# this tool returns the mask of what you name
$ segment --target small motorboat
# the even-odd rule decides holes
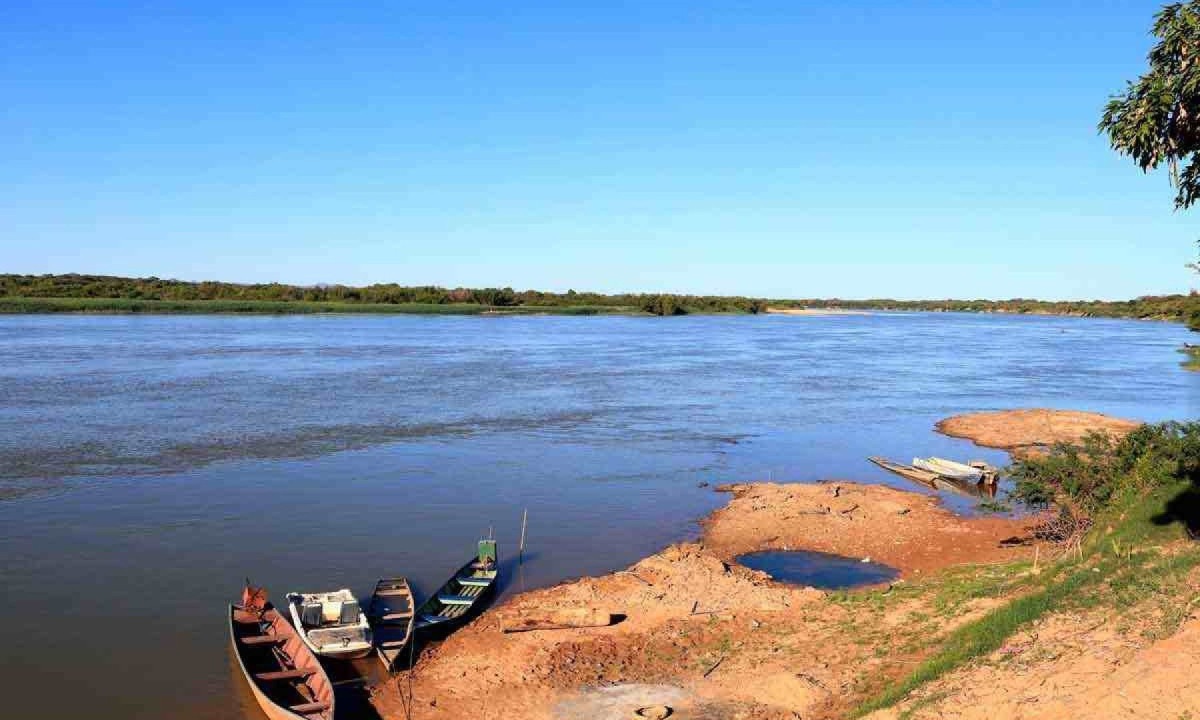
[[[263,712],[272,720],[331,720],[334,716],[334,699],[333,686],[318,660],[293,627],[267,600],[266,591],[246,584],[240,605],[229,605],[230,637],[233,650],[243,674]]]
[[[973,466],[937,457],[914,458],[911,466],[934,473],[942,477],[955,480],[977,482],[982,481],[984,470]]]
[[[332,592],[314,593],[289,593],[287,597],[292,621],[305,644],[316,654],[334,659],[354,659],[364,657],[370,653],[372,648],[372,632],[366,616],[361,609],[359,603],[349,589],[341,589]]]
[[[482,607],[483,601],[494,589],[498,578],[497,547],[495,539],[485,539],[478,542],[477,555],[463,566],[436,592],[423,603],[416,611],[415,626],[418,631],[436,628],[449,629],[465,622],[474,610]]]
[[[379,580],[373,593],[366,612],[367,618],[372,628],[376,652],[386,669],[390,671],[394,669],[404,650],[411,641],[415,614],[413,595],[406,577],[393,577]]]

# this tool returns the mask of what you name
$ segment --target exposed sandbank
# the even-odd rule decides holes
[[[788,308],[768,307],[766,312],[770,314],[790,315],[799,316],[824,316],[847,315],[870,315],[874,313],[867,311],[836,308]]]
[[[826,592],[774,582],[768,576],[730,561],[745,551],[768,549],[807,549],[875,559],[915,576],[960,562],[985,562],[1023,557],[1027,548],[999,548],[999,540],[1022,533],[1028,520],[955,517],[934,498],[884,487],[844,483],[794,484],[755,483],[730,486],[731,502],[706,520],[702,542],[674,545],[619,572],[522,594],[504,602],[423,655],[415,670],[393,683],[375,688],[375,703],[384,719],[407,718],[404,698],[410,687],[415,701],[409,703],[411,718],[545,718],[586,717],[604,698],[590,696],[587,687],[640,684],[647,705],[665,688],[674,693],[675,718],[791,718],[795,711],[803,715],[834,716],[861,667],[872,662],[871,648],[839,637],[848,610],[828,601]],[[612,627],[502,634],[506,619],[528,613],[566,608],[593,608],[626,616]]]
[[[1143,423],[1114,417],[1099,413],[1038,408],[962,414],[937,422],[936,429],[945,435],[972,440],[978,445],[1006,450],[1018,457],[1023,454],[1041,452],[1057,443],[1078,444],[1090,431],[1098,431],[1121,438]]]
[[[1026,536],[1033,519],[959,517],[945,509],[936,497],[879,486],[826,481],[818,484],[745,483],[720,488],[733,494],[727,505],[705,518],[701,542],[674,545],[614,574],[585,578],[518,595],[488,611],[440,645],[426,649],[415,669],[372,689],[374,703],[384,720],[418,720],[465,717],[546,719],[628,717],[637,706],[669,702],[678,720],[728,718],[771,720],[844,717],[863,694],[863,683],[904,674],[920,656],[904,649],[941,635],[999,605],[995,598],[957,598],[949,615],[921,595],[873,613],[835,601],[823,591],[779,583],[732,560],[743,553],[764,550],[814,550],[881,562],[900,570],[903,580],[921,580],[953,567],[973,566],[1029,557],[1031,548],[1000,546],[1001,539]],[[1082,437],[1089,428],[1124,434],[1138,424],[1093,413],[1029,410],[963,415],[938,424],[941,432],[1020,452]],[[610,627],[502,633],[501,628],[511,617],[581,607],[625,616]]]

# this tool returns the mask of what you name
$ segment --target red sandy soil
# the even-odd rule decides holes
[[[911,577],[929,576],[954,565],[1004,561],[1026,556],[1031,549],[1000,547],[999,540],[1024,535],[1031,519],[963,518],[946,511],[935,498],[879,486],[829,482],[818,484],[741,484],[728,486],[731,502],[705,520],[702,543],[674,545],[615,574],[578,580],[515,596],[423,653],[415,669],[372,688],[373,703],[384,720],[491,719],[624,720],[642,705],[669,704],[678,720],[804,720],[841,717],[874,686],[908,672],[920,658],[905,656],[904,645],[914,634],[938,637],[1002,601],[984,598],[955,604],[952,617],[939,616],[927,599],[914,599],[874,614],[835,601],[822,591],[780,584],[732,561],[743,552],[772,549],[815,550],[883,562]],[[1191,621],[1181,634],[1162,643],[1125,652],[1125,665],[1106,662],[1108,649],[1125,641],[1104,636],[1104,624],[1075,626],[1052,617],[1040,631],[1078,649],[1063,662],[1025,671],[970,670],[953,674],[929,688],[937,694],[878,715],[883,720],[911,710],[918,717],[959,717],[995,720],[1042,717],[1186,717],[1167,713],[1195,700],[1200,621]],[[1077,442],[1089,428],[1124,434],[1138,423],[1074,411],[1018,410],[951,417],[937,426],[944,433],[1020,453],[1034,451],[1060,441]],[[610,627],[501,633],[505,618],[547,610],[580,608],[620,614],[625,618]],[[1104,699],[1098,704],[1089,703],[1089,688]],[[1154,685],[1139,679],[1153,671]]]
[[[1051,616],[1015,637],[986,659],[925,687],[895,707],[867,716],[872,720],[955,718],[965,720],[1071,720],[1084,717],[1094,720],[1125,720],[1131,718],[1161,718],[1168,720],[1200,717],[1200,617],[1191,601],[1181,626],[1163,628],[1161,613],[1140,605],[1119,616],[1111,609]],[[1200,576],[1194,571],[1189,575],[1189,596],[1200,599]]]
[[[1014,559],[1014,550],[999,546],[1001,540],[1021,535],[1031,521],[1006,518],[962,518],[943,508],[937,498],[880,486],[867,486],[843,482],[828,482],[816,484],[742,484],[719,487],[733,493],[732,501],[705,520],[705,546],[727,561],[746,552],[781,548],[812,550],[874,560],[895,568],[906,574],[926,572],[966,562],[994,562]]]
[[[375,704],[383,718],[588,718],[628,718],[636,706],[665,702],[675,709],[674,718],[780,718],[837,716],[862,669],[880,663],[870,643],[846,637],[847,610],[818,590],[785,585],[728,560],[743,551],[774,548],[809,549],[876,559],[908,573],[929,572],[957,562],[988,562],[1018,557],[1028,549],[999,548],[997,541],[1022,532],[1027,521],[960,518],[940,507],[935,498],[882,487],[838,483],[813,485],[754,484],[732,486],[733,500],[707,520],[703,544],[675,545],[620,572],[519,595],[487,613],[423,655],[415,670],[375,689]],[[551,630],[504,634],[499,630],[506,616],[563,608],[595,608],[627,617],[607,628]]]
[[[1007,450],[1017,456],[1024,453],[1041,451],[1057,443],[1079,444],[1089,431],[1098,431],[1121,437],[1140,426],[1140,422],[1117,418],[1098,413],[1067,410],[1037,409],[1020,409],[992,412],[971,413],[951,417],[937,423],[936,429],[945,435],[972,440],[978,445]]]

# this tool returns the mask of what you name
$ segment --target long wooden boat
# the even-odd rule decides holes
[[[307,646],[318,655],[336,659],[354,659],[367,656],[372,650],[372,635],[370,625],[357,600],[348,588],[334,591],[314,593],[288,593],[287,597],[292,622]]]
[[[930,471],[894,462],[878,456],[872,456],[867,459],[884,469],[911,480],[936,489],[936,482],[939,478],[939,474]]]
[[[367,618],[371,625],[377,655],[389,671],[393,670],[411,641],[415,615],[413,595],[407,579],[403,577],[384,578],[378,581],[366,611]]]
[[[415,626],[418,631],[440,628],[449,629],[466,621],[473,612],[481,607],[485,598],[494,590],[498,577],[497,545],[494,539],[479,540],[477,555],[461,568],[436,592],[427,599],[416,611]]]
[[[267,602],[265,592],[248,587],[241,605],[229,605],[230,639],[232,648],[243,674],[263,712],[272,720],[333,720],[335,703],[333,687],[326,673],[315,656],[280,612]]]
[[[942,477],[956,480],[977,482],[982,479],[984,471],[980,468],[937,457],[914,458],[912,463],[914,467],[935,473]]]
[[[988,498],[993,497],[996,493],[995,485],[978,482],[965,481],[950,477],[918,467],[904,465],[876,456],[867,458],[872,462],[889,471],[933,489],[941,491],[947,491],[970,497]]]

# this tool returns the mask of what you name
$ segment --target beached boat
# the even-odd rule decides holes
[[[495,539],[479,540],[477,555],[456,572],[443,586],[423,603],[416,611],[415,627],[418,631],[436,628],[448,629],[466,621],[473,611],[481,607],[485,598],[493,591],[498,577],[497,548]]]
[[[939,477],[938,473],[894,462],[878,456],[872,456],[867,459],[884,469],[911,480],[936,489],[936,482]]]
[[[349,589],[341,589],[332,592],[314,593],[289,593],[287,597],[292,621],[305,644],[315,653],[322,656],[339,659],[352,659],[364,657],[372,651],[372,635],[370,626],[358,602]]]
[[[404,650],[411,642],[415,613],[413,596],[407,579],[403,577],[382,579],[378,581],[367,608],[366,614],[373,631],[373,638],[377,655],[389,671],[394,669]]]
[[[331,720],[334,716],[334,696],[332,684],[318,660],[281,613],[268,603],[265,591],[247,585],[241,605],[229,605],[230,633],[232,648],[243,674],[263,712],[272,720]]]
[[[942,477],[956,480],[977,482],[982,479],[984,470],[966,464],[935,457],[927,458],[913,458],[912,466],[934,473]]]

